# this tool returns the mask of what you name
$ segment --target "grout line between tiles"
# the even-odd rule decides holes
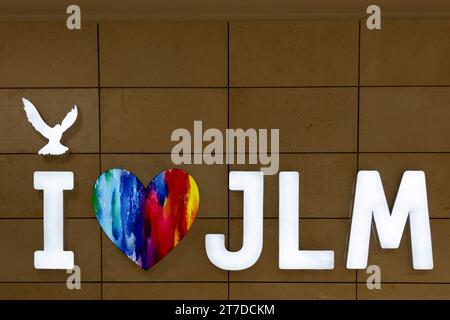
[[[101,122],[101,93],[100,86],[101,82],[100,57],[100,26],[97,22],[97,57],[98,87],[98,136],[99,142],[98,140],[99,152],[99,176],[102,171],[102,153]],[[100,230],[100,274],[101,278],[100,299],[103,300],[103,245],[103,241],[102,230]]]
[[[273,154],[284,155],[334,155],[347,154],[352,155],[363,154],[372,154],[376,155],[381,154],[391,155],[410,154],[426,155],[429,154],[440,154],[445,155],[450,154],[450,151],[382,151],[314,151],[294,151],[292,152],[279,152]],[[73,155],[170,155],[170,152],[101,152],[73,152],[68,154],[68,156]],[[34,152],[0,152],[0,156],[39,156]],[[244,153],[229,153],[234,155],[241,154],[255,154],[253,153],[246,152]],[[212,166],[214,165],[209,165],[201,164],[207,166]],[[197,153],[188,153],[192,155]],[[219,166],[222,164],[214,164]]]
[[[320,217],[313,217],[303,216],[298,218],[301,220],[351,220],[351,217],[346,216],[336,217],[326,217],[328,216]],[[217,217],[196,217],[196,220],[242,220],[243,218],[242,216],[236,217],[221,216]],[[0,217],[0,221],[5,220],[43,220],[43,217]],[[64,219],[71,220],[96,220],[96,217],[67,217]],[[448,217],[432,217],[428,218],[432,221],[435,220],[450,220],[450,216]],[[264,217],[263,220],[277,220],[280,218],[277,216],[272,216],[268,217]]]
[[[24,87],[18,86],[14,87],[0,87],[0,90],[20,90],[24,89],[29,90],[38,90],[83,89],[119,89],[117,90],[126,89],[197,89],[267,89],[304,89],[325,88],[323,89],[331,88],[373,88],[450,88],[450,84],[446,85],[439,84],[421,85],[411,85],[399,84],[397,85],[324,85],[320,86],[320,85],[274,86],[204,86],[198,87],[176,86],[119,86],[115,87],[107,86],[84,86],[62,87],[57,86],[49,87]]]
[[[346,284],[353,285],[355,281],[295,281],[280,281],[272,280],[274,281],[254,280],[241,280],[229,281],[225,280],[221,281],[213,281],[215,280],[208,281],[200,280],[180,281],[176,280],[170,281],[135,281],[131,280],[127,281],[108,281],[88,280],[81,283],[90,284],[158,284],[162,283],[166,284],[189,283],[213,284],[217,283],[226,284],[237,284],[241,283],[256,284],[270,284],[274,283],[283,284]],[[450,282],[438,282],[412,281],[406,282],[382,281],[381,284],[404,285],[450,285]],[[66,281],[0,281],[0,284],[66,284]],[[360,281],[356,284],[365,284],[365,281]]]
[[[230,24],[227,20],[227,128],[231,127],[230,126]],[[231,165],[227,164],[227,212],[228,216],[227,223],[227,246],[230,250],[230,199],[229,182],[229,178],[230,166]],[[227,279],[228,283],[227,288],[227,297],[230,301],[230,271],[227,271]],[[228,153],[228,150],[225,151]]]
[[[359,163],[360,141],[360,88],[361,58],[361,20],[359,20],[358,25],[358,65],[357,70],[358,74],[357,77],[358,81],[357,100],[357,144],[356,167],[356,173],[355,177],[356,177],[359,170]],[[358,271],[356,268],[355,273],[355,300],[358,300]]]

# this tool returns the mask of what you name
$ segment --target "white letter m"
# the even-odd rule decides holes
[[[381,246],[385,249],[395,249],[399,247],[406,223],[409,216],[413,264],[414,269],[423,270],[433,270],[433,261],[431,237],[426,188],[424,171],[405,171],[402,178],[392,212],[390,213],[380,176],[378,171],[359,171],[357,179],[349,245],[347,264],[347,269],[365,269],[367,265],[371,228],[373,218]]]

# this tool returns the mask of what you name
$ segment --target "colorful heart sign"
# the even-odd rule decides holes
[[[147,188],[130,172],[122,169],[110,169],[102,174],[95,183],[92,195],[92,203],[98,222],[105,233],[109,238],[127,257],[146,270],[154,265],[168,254],[181,240],[188,231],[196,217],[199,204],[199,193],[197,185],[192,176],[180,169],[171,169],[163,171],[153,178]]]

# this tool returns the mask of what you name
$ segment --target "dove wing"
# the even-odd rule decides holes
[[[44,121],[41,117],[38,111],[34,105],[31,102],[24,98],[22,98],[27,118],[34,128],[36,130],[49,140],[49,138],[51,129]]]
[[[77,118],[78,112],[77,106],[75,105],[71,110],[71,111],[67,113],[66,117],[64,119],[61,124],[61,128],[63,131],[64,132],[74,124]]]

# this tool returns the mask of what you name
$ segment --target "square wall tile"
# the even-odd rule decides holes
[[[227,281],[227,272],[216,267],[210,262],[205,249],[205,238],[206,234],[215,233],[227,234],[227,219],[197,219],[193,224],[189,231],[178,245],[166,256],[156,264],[146,271],[142,269],[126,256],[103,233],[103,281],[110,282],[182,282],[186,281],[193,282],[214,282]]]
[[[394,283],[381,283],[381,290],[369,290],[366,284],[358,284],[358,300],[450,300],[450,284],[436,284],[406,283],[400,284]]]
[[[227,123],[227,90],[223,89],[103,89],[101,92],[102,152],[155,152],[162,153],[171,151],[178,141],[171,142],[171,133],[178,128],[186,128],[191,134],[191,148],[193,153],[194,125],[195,120],[203,121],[203,130],[210,128],[219,128],[223,133]]]
[[[447,104],[450,99],[450,88],[413,87],[407,88],[384,88],[362,88],[360,99],[360,151],[365,152],[446,152],[450,151],[450,128],[448,124],[450,120],[450,109]]]
[[[2,115],[0,119],[0,153],[36,153],[48,143],[48,139],[35,130],[27,118],[22,100],[22,96],[30,101],[37,109],[45,123],[51,127],[61,123],[71,109],[76,105],[78,110],[77,120],[63,135],[61,143],[69,148],[69,153],[95,153],[99,151],[98,89],[0,89],[0,111]]]
[[[228,295],[228,283],[103,283],[103,298],[107,300],[178,300],[226,300]]]
[[[262,281],[273,282],[352,282],[356,281],[356,271],[345,269],[345,257],[348,234],[349,234],[349,223],[348,219],[302,219],[300,222],[300,249],[305,250],[333,250],[335,254],[335,263],[334,270],[283,270],[279,268],[279,244],[278,219],[264,219],[264,237],[263,250],[261,255],[257,262],[250,268],[240,271],[230,271],[230,282]],[[238,251],[242,246],[242,219],[234,219],[230,221],[230,251]]]
[[[98,85],[97,26],[92,23],[83,23],[81,30],[68,30],[64,22],[13,22],[9,23],[3,22],[0,26],[0,74],[0,87],[94,87]]]
[[[356,86],[358,82],[358,21],[354,20],[334,21],[256,22],[230,22],[230,86]]]
[[[66,283],[0,283],[0,299],[5,300],[99,300],[101,297],[101,283],[81,283],[81,289],[77,290],[68,290]]]
[[[3,263],[0,269],[0,282],[62,282],[65,284],[70,274],[66,273],[66,270],[39,270],[34,268],[34,252],[38,250],[43,250],[43,219],[0,219],[0,259]],[[74,263],[80,267],[81,271],[81,281],[100,281],[101,277],[100,258],[101,254],[100,239],[100,229],[95,219],[66,219],[64,227],[64,249],[70,251],[74,251]]]
[[[227,87],[227,24],[222,22],[154,22],[106,22],[100,24],[100,47],[101,85],[110,87]]]
[[[251,128],[260,129],[279,129],[280,152],[356,152],[358,111],[358,93],[356,88],[249,88],[245,89],[230,89],[230,127],[247,129]]]
[[[225,165],[179,165],[175,166],[170,159],[170,154],[106,154],[102,156],[102,172],[114,168],[122,168],[134,173],[145,187],[147,186],[153,178],[159,173],[164,170],[176,167],[187,171],[195,180],[199,189],[200,197],[200,201],[199,210],[197,216],[202,218],[209,217],[219,217],[228,218],[228,209],[227,193],[228,195],[227,168]]]
[[[381,30],[368,30],[362,23],[361,32],[361,62],[361,85],[376,85],[386,86],[393,85],[450,85],[450,79],[450,33],[450,19],[417,20],[419,19],[409,20],[405,19],[399,20],[383,19]]]
[[[391,210],[392,210],[399,186],[404,172],[408,170],[417,170],[424,171],[426,180],[429,212],[430,217],[435,218],[450,218],[450,154],[403,154],[359,154],[359,170],[376,170],[380,172],[381,177],[386,197]]]
[[[0,155],[0,180],[3,186],[0,190],[0,218],[43,218],[43,191],[34,189],[34,184],[33,180],[35,171],[70,171],[74,173],[74,189],[70,190],[64,191],[64,213],[66,217],[95,217],[91,204],[91,196],[92,188],[99,174],[99,156],[94,154],[90,155],[71,154],[60,157],[44,157],[36,155]]]
[[[450,300],[450,284],[389,284],[381,283],[381,290],[369,290],[365,284],[358,284],[358,300]]]
[[[356,293],[356,289],[355,284],[335,283],[230,283],[230,299],[233,300],[351,300],[355,299]]]
[[[280,166],[278,174],[264,176],[264,216],[277,218],[279,214],[279,171],[297,171],[300,175],[300,191],[299,198],[301,218],[349,218],[351,214],[354,184],[356,180],[356,168],[357,154],[280,154]],[[243,192],[235,191],[230,191],[230,217],[242,217],[243,211]],[[230,171],[260,171],[260,165],[230,165]]]
[[[433,250],[434,270],[414,270],[412,260],[412,250],[411,246],[409,222],[407,222],[399,249],[381,249],[375,230],[372,227],[368,262],[368,266],[373,265],[378,265],[381,270],[381,282],[414,283],[450,283],[450,253],[448,249],[448,244],[450,241],[450,219],[431,219],[431,231]],[[358,270],[358,282],[366,283],[368,275],[365,270]]]

